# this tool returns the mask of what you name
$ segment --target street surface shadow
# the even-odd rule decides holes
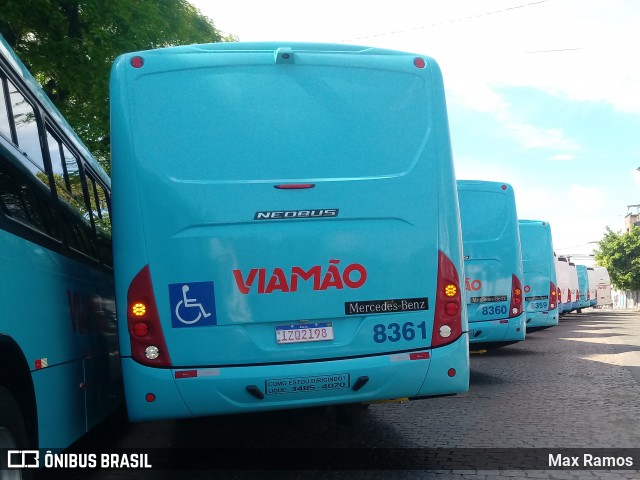
[[[510,382],[499,376],[489,374],[472,369],[470,371],[470,389],[477,386],[488,385],[494,385],[508,383]]]

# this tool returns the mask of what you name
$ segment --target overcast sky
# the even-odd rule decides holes
[[[191,0],[222,32],[236,35],[240,41],[297,41],[357,44],[407,51],[432,56],[441,66],[445,81],[454,158],[457,178],[503,181],[513,184],[520,218],[547,220],[552,224],[555,249],[561,253],[589,253],[603,236],[606,226],[621,231],[629,205],[640,203],[640,116],[640,0],[422,0],[418,1],[338,0]]]

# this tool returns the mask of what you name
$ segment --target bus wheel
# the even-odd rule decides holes
[[[27,432],[20,409],[14,398],[6,388],[0,386],[0,453],[6,449],[29,449],[29,444]],[[24,480],[32,478],[32,472],[27,470],[8,469],[8,455],[0,455],[0,480]]]

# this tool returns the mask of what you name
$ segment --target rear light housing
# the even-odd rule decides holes
[[[512,275],[512,281],[511,298],[509,314],[510,318],[516,317],[522,314],[523,310],[523,296],[521,284],[520,279],[516,275]]]
[[[571,291],[572,290],[568,289],[568,303],[572,303],[572,298]]]
[[[549,310],[552,310],[557,308],[558,300],[558,296],[557,294],[558,290],[553,282],[550,282],[549,304]]]
[[[144,365],[155,367],[171,367],[171,362],[161,326],[153,291],[148,264],[133,279],[129,287],[127,297],[127,319],[131,348],[131,355],[134,360]]]
[[[439,347],[455,342],[462,334],[462,308],[461,291],[458,273],[452,261],[441,251],[439,251],[438,264],[438,273],[436,297],[434,312],[434,322],[432,336],[432,347]]]

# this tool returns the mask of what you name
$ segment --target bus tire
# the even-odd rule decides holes
[[[22,450],[30,448],[27,431],[20,408],[9,390],[0,385],[0,452],[4,449],[18,449]],[[32,471],[28,470],[7,470],[8,460],[4,455],[0,455],[0,480],[7,480],[20,479],[25,480],[32,479]]]

